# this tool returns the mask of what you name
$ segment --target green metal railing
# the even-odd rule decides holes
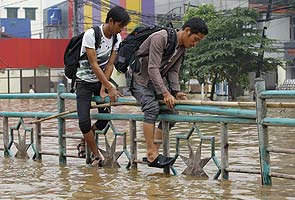
[[[256,83],[256,92],[257,96],[256,109],[227,108],[218,106],[180,105],[176,105],[175,109],[179,111],[186,111],[207,114],[203,116],[187,115],[174,115],[160,114],[157,119],[163,121],[163,154],[169,156],[170,152],[168,123],[171,121],[184,122],[193,122],[193,126],[189,132],[190,133],[176,134],[176,153],[175,158],[179,157],[180,140],[185,140],[189,143],[190,136],[194,133],[200,137],[201,143],[209,140],[211,147],[211,157],[207,160],[212,159],[218,170],[213,179],[217,179],[220,175],[225,180],[229,178],[229,172],[235,172],[257,174],[261,174],[263,185],[271,185],[271,176],[275,177],[295,179],[295,175],[287,175],[270,172],[270,152],[282,152],[295,153],[295,150],[290,150],[274,149],[269,147],[267,127],[272,125],[289,126],[295,126],[295,119],[285,118],[270,118],[266,116],[267,108],[266,99],[279,98],[295,98],[295,91],[265,91],[264,81],[259,79]],[[259,139],[260,166],[260,170],[247,170],[233,169],[229,168],[228,159],[228,124],[256,124],[258,129]],[[42,133],[41,122],[35,123],[34,132],[35,140],[32,144],[35,155],[34,159],[42,159],[42,155],[58,155],[60,163],[66,163],[68,157],[75,157],[72,155],[67,154],[66,143],[66,138],[80,139],[81,137],[66,135],[65,123],[67,119],[77,119],[77,114],[73,113],[58,117],[58,134],[51,134],[52,137],[58,137],[59,153],[54,153],[42,151],[41,141],[42,137],[51,135]],[[137,163],[142,162],[137,159],[137,143],[145,140],[137,138],[136,122],[143,120],[143,114],[110,114],[103,113],[101,114],[91,114],[91,119],[118,120],[129,120],[130,148],[130,153],[127,149],[126,133],[117,133],[112,124],[107,127],[112,129],[116,136],[122,136],[124,140],[123,150],[129,160],[128,167],[137,168]],[[49,112],[7,112],[1,111],[0,115],[3,119],[3,131],[4,155],[8,157],[11,156],[10,149],[13,139],[13,133],[8,126],[8,118],[12,117],[23,118],[31,118],[40,119],[51,116],[57,113]],[[65,99],[76,99],[76,94],[65,93],[65,87],[59,84],[57,94],[52,93],[32,94],[0,94],[0,99],[57,99],[58,106],[58,114],[65,111]],[[197,127],[196,123],[219,123],[221,127],[221,162],[219,162],[215,154],[215,138],[210,136],[204,136]],[[121,103],[134,101],[126,98],[118,98]],[[101,97],[93,97],[92,101],[103,103]],[[96,132],[99,134],[106,134],[106,130]],[[172,167],[172,172],[176,175],[176,170]],[[164,172],[168,174],[170,170],[166,168]],[[167,109],[163,105],[160,109]]]

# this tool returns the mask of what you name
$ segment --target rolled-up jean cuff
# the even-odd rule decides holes
[[[145,117],[143,121],[145,123],[151,124],[155,124],[156,120],[148,118],[146,119]]]

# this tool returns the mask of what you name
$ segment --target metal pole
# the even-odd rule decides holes
[[[136,169],[137,169],[137,163],[133,161],[137,160],[137,142],[135,141],[136,139],[136,121],[134,120],[129,120],[130,132],[130,146],[131,160],[132,164],[131,162],[131,168]]]
[[[5,157],[9,157],[11,156],[9,152],[8,146],[9,142],[9,138],[8,125],[8,117],[3,117],[3,137],[4,151],[4,155]]]
[[[79,31],[78,26],[78,0],[74,0],[74,31],[75,35],[78,35]]]
[[[224,180],[228,180],[229,176],[228,170],[227,172],[226,169],[228,169],[229,166],[228,161],[228,145],[229,147],[228,140],[228,125],[225,123],[221,123],[221,157],[221,171],[222,179]]]
[[[264,38],[266,38],[265,31],[267,29],[266,25],[264,25],[262,33],[262,35],[260,47],[261,51],[262,51],[260,55],[258,55],[258,59],[259,59],[257,64],[257,68],[256,77],[257,78],[261,76],[261,70],[263,62],[264,52],[264,48],[263,50],[264,46]],[[265,23],[269,21],[270,21],[271,14],[272,0],[269,0],[267,13],[266,16]]]
[[[170,156],[170,152],[169,137],[169,122],[167,121],[162,121],[162,130],[163,136],[162,140],[163,148],[163,155],[166,156]],[[170,167],[165,167],[164,169],[164,173],[166,174],[170,174]]]
[[[39,153],[42,151],[41,140],[41,135],[40,137],[41,129],[41,122],[37,122],[35,125],[35,138],[36,154],[36,158],[34,159],[39,160],[43,159],[42,158],[42,155]]]
[[[59,152],[59,163],[66,163],[66,155],[65,157],[66,151],[66,140],[63,136],[65,135],[65,119],[61,118],[63,117],[58,117],[58,134]],[[58,101],[58,112],[60,113],[65,111],[65,101],[61,96],[60,97],[61,93],[65,92],[65,88],[64,84],[59,84],[58,87],[57,99]]]
[[[267,149],[269,146],[268,134],[268,130],[267,126],[262,124],[263,120],[266,116],[267,108],[265,99],[261,98],[261,92],[265,90],[265,83],[263,79],[259,78],[254,81],[256,81],[255,86],[255,91],[257,95],[256,102],[257,122],[258,133],[259,145],[260,163],[261,173],[262,184],[265,185],[271,185],[272,183],[270,173],[270,158],[269,151],[268,153]]]

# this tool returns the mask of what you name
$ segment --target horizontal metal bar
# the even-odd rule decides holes
[[[142,164],[146,164],[148,163],[141,161],[143,160],[134,160],[131,162]]]
[[[43,118],[48,117],[54,114],[55,114],[57,113],[47,112],[10,112],[2,111],[1,113],[0,111],[0,116],[9,117],[15,117],[32,118]]]
[[[293,118],[271,118],[267,117],[262,120],[262,124],[264,125],[271,126],[271,125],[276,126],[295,126],[295,119]]]
[[[295,154],[295,149],[288,149],[278,148],[268,147],[267,150],[268,152],[279,153],[291,154]]]
[[[43,155],[54,155],[59,156],[59,153],[58,152],[46,151],[43,150],[38,152]]]
[[[292,175],[280,173],[274,172],[270,172],[270,176],[273,177],[282,178],[286,179],[290,179],[295,180],[295,175]]]
[[[67,153],[63,155],[67,157],[79,158],[81,158],[77,156],[79,155],[74,154],[70,154]],[[85,158],[84,157],[84,159],[85,159]]]
[[[201,115],[195,116],[176,115],[166,114],[160,114],[157,119],[160,120],[170,121],[185,122],[194,122],[213,123],[224,122],[224,123],[247,124],[256,124],[256,123],[255,119],[248,119],[236,117],[216,116],[199,116]],[[128,114],[110,113],[112,114],[102,113],[97,114],[93,113],[95,114],[91,114],[91,118],[93,119],[112,120],[130,120],[128,119],[139,121],[143,121],[143,114]],[[42,118],[50,116],[57,113],[39,112],[0,112],[0,116],[11,117],[19,117],[38,118]],[[78,119],[77,114],[69,114],[64,116],[61,118],[72,119]]]
[[[39,151],[40,154],[45,155],[50,155],[59,156],[59,153],[58,152],[46,151]],[[63,155],[67,157],[79,158],[81,158],[77,156],[79,155],[74,154],[70,154],[67,153]]]
[[[237,169],[229,168],[224,169],[228,172],[244,173],[251,174],[260,174],[260,170],[252,170],[246,169],[248,170],[242,169]],[[282,178],[286,179],[290,179],[295,180],[295,175],[292,175],[280,173],[275,172],[271,172],[268,174],[272,177]]]
[[[176,115],[161,114],[157,119],[160,120],[168,121],[183,122],[195,122],[212,123],[216,123],[221,122],[225,123],[244,124],[256,124],[256,120],[254,119],[248,119],[236,117],[217,116],[199,116],[201,115],[195,116]]]
[[[55,93],[32,93],[34,94],[28,93],[20,93],[18,94],[0,94],[0,99],[57,99],[57,94]]]
[[[140,138],[136,138],[132,141],[137,142],[145,142],[145,139]],[[162,140],[156,140],[155,138],[154,143],[155,144],[162,144]]]
[[[92,96],[92,101],[94,101],[100,103],[106,103],[110,102],[110,101],[109,97],[107,97],[104,99],[103,99],[99,96],[94,96],[93,98]],[[117,100],[117,102],[135,102],[137,101],[133,98],[129,98],[119,97]]]
[[[267,90],[262,92],[261,91],[260,97],[266,99],[283,98],[295,98],[295,90]]]
[[[78,135],[63,135],[63,138],[76,139],[84,139],[84,137],[82,136],[82,132],[80,136]]]
[[[183,105],[176,105],[175,108],[176,110],[181,111],[195,112],[213,114],[224,115],[231,116],[235,116],[239,117],[255,119],[256,117],[256,111],[254,110],[250,110],[234,108],[223,108],[215,106],[201,106]],[[165,106],[161,106],[162,110],[164,107]]]
[[[81,135],[82,136],[77,135],[65,135],[61,136],[64,138],[75,139],[82,139],[85,138]],[[52,134],[44,133],[40,133],[39,136],[46,137],[51,137],[58,138],[58,134]]]
[[[52,134],[44,133],[40,133],[39,136],[46,137],[52,137],[56,138],[59,136],[56,134]]]
[[[239,169],[229,168],[224,169],[229,172],[243,173],[252,174],[260,174],[260,170],[258,170],[252,169],[254,170],[246,169],[248,170],[244,169]]]
[[[220,107],[245,107],[247,108],[256,106],[256,102],[238,102],[212,101],[189,100],[186,100],[188,101],[183,100],[183,103],[179,103],[178,105],[201,106],[213,106],[213,108]],[[295,103],[291,102],[267,102],[267,107],[272,108],[293,108],[295,107]],[[104,99],[98,96],[94,96],[93,98],[92,96],[92,101],[95,101],[99,103],[104,103],[109,102],[109,98],[107,97]],[[61,93],[61,98],[67,99],[71,99],[76,100],[76,94],[68,93]],[[133,98],[129,98],[119,97],[117,102],[132,102],[136,103],[136,102]],[[246,115],[250,114],[251,117],[253,115],[253,111],[255,112],[255,110],[254,110],[249,113]]]

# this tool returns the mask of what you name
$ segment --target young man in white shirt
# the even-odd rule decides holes
[[[80,66],[76,74],[77,78],[76,83],[77,105],[77,110],[79,121],[79,127],[87,144],[90,148],[93,155],[92,166],[101,166],[104,159],[103,156],[97,147],[94,137],[94,131],[98,129],[103,129],[107,123],[107,121],[98,121],[93,125],[91,126],[90,112],[92,95],[104,97],[108,95],[111,101],[116,101],[117,97],[121,95],[117,89],[113,87],[109,81],[113,70],[114,65],[113,64],[116,57],[116,52],[121,41],[120,31],[130,22],[130,17],[124,8],[118,6],[113,8],[107,13],[107,17],[104,24],[100,25],[101,39],[98,49],[95,49],[95,33],[93,28],[86,31],[83,37],[80,55],[87,54],[87,58],[80,60]],[[85,146],[82,140],[80,145],[78,145],[79,157],[85,157]],[[113,42],[115,41],[113,37],[117,37],[117,41],[115,45]],[[103,109],[99,109],[99,112],[107,112]]]

